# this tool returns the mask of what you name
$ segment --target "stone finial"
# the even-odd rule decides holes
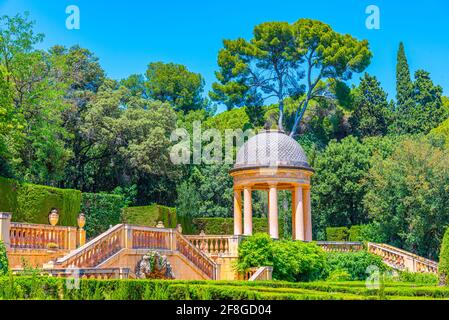
[[[200,236],[205,236],[206,235],[203,229],[202,231],[201,229]]]
[[[182,225],[181,224],[177,224],[176,229],[179,233],[182,233]]]
[[[156,228],[165,228],[163,222],[162,221],[158,221],[157,226],[156,224]]]

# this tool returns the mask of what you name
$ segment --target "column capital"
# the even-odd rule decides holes
[[[6,212],[0,212],[0,219],[11,219],[12,215],[12,213]]]

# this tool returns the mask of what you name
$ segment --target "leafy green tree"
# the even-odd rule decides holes
[[[295,135],[301,120],[310,101],[329,96],[329,87],[323,81],[327,79],[346,81],[351,78],[353,72],[362,72],[370,62],[371,54],[369,50],[367,41],[359,41],[349,35],[343,35],[336,32],[329,26],[319,21],[307,19],[301,19],[291,25],[285,22],[269,22],[258,25],[254,28],[253,37],[249,42],[241,38],[234,40],[224,40],[224,48],[219,51],[218,62],[220,69],[216,74],[218,82],[213,84],[213,91],[209,94],[213,100],[223,103],[229,108],[247,106],[261,106],[269,99],[275,99],[279,107],[278,122],[278,127],[283,130],[284,120],[284,103],[287,96],[297,100],[294,119],[290,135]]]
[[[435,141],[438,145],[440,145],[444,148],[449,149],[449,117],[448,119],[444,121],[437,127],[431,130],[428,136],[431,140]]]
[[[354,103],[353,109],[355,109],[349,120],[353,131],[356,136],[360,137],[382,135],[386,135],[390,118],[390,111],[386,92],[381,88],[380,83],[375,76],[371,76],[366,72],[355,92]]]
[[[436,259],[444,231],[449,222],[449,213],[447,209],[449,204],[449,194],[447,188],[449,184],[449,157],[447,151],[433,146],[427,141],[413,140],[409,138],[398,144],[392,155],[383,159],[379,155],[375,156],[367,180],[367,192],[363,200],[364,206],[370,217],[377,225],[382,236],[391,244],[429,258]]]
[[[233,193],[233,181],[229,174],[230,165],[224,164],[215,164],[211,165],[192,166],[190,174],[186,181],[178,187],[178,194],[177,209],[181,210],[181,214],[188,214],[193,217],[226,217],[231,216]],[[189,214],[188,210],[193,210]]]
[[[314,231],[318,239],[325,239],[325,227],[339,227],[366,224],[369,220],[368,212],[362,203],[367,191],[366,185],[368,172],[374,162],[387,157],[391,155],[400,138],[390,137],[369,137],[360,141],[350,135],[339,142],[331,141],[323,151],[316,154],[313,166],[316,172],[312,178],[312,192]],[[377,158],[373,159],[374,154]]]
[[[324,238],[324,231],[326,227],[335,227],[355,225],[366,223],[368,218],[362,202],[365,191],[363,181],[370,166],[370,150],[355,138],[351,136],[340,141],[342,142],[331,141],[325,150],[317,156],[314,165],[316,173],[313,177],[312,186],[312,195],[314,214],[314,228],[319,238]]]
[[[63,141],[66,132],[62,126],[61,112],[67,107],[63,98],[63,92],[66,87],[65,83],[55,81],[53,69],[54,65],[50,56],[46,52],[34,50],[34,46],[42,40],[43,35],[33,33],[34,22],[28,20],[28,14],[11,17],[3,16],[0,20],[0,62],[6,71],[6,81],[12,90],[12,98],[14,109],[14,113],[23,119],[21,132],[24,141],[12,151],[13,157],[10,161],[14,170],[14,174],[21,177],[34,182],[55,185],[62,177],[65,166],[72,153],[65,146]]]
[[[413,131],[420,133],[427,133],[432,129],[438,126],[441,121],[449,116],[449,114],[443,104],[442,97],[442,87],[434,84],[430,77],[429,73],[423,70],[419,70],[415,72],[414,93],[414,99],[416,103],[415,118],[416,127]]]
[[[207,107],[207,102],[202,96],[204,85],[204,80],[201,75],[190,71],[183,65],[171,63],[154,62],[149,64],[146,73],[147,80],[145,83],[149,97],[156,100],[169,103],[177,110],[181,110],[185,112]]]

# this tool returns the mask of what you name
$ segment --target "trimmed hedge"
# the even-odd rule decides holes
[[[364,239],[364,235],[367,225],[354,225],[349,228],[347,227],[330,227],[326,228],[326,241],[340,241],[361,242],[368,239]]]
[[[326,228],[326,240],[329,241],[347,241],[349,236],[349,229],[346,227],[330,227]]]
[[[207,234],[212,235],[229,235],[234,233],[234,222],[233,218],[196,218],[192,221],[194,234],[203,231]],[[268,233],[268,218],[253,218],[253,234],[260,233]],[[280,238],[284,233],[284,223],[282,219],[279,219],[279,232]]]
[[[438,272],[439,270],[440,284],[443,285],[448,285],[449,283],[449,228],[448,228],[445,233],[442,242],[440,252],[439,261]]]
[[[66,279],[53,277],[6,276],[0,278],[0,299],[60,299],[83,300],[180,300],[189,299],[208,300],[212,299],[223,300],[263,299],[278,300],[305,300],[380,299],[440,299],[449,297],[449,288],[417,284],[397,283],[385,283],[383,290],[367,288],[365,281],[337,282],[305,282],[293,283],[277,281],[210,281],[194,280],[190,281],[170,280],[111,280],[79,279],[79,289],[68,289]]]
[[[140,225],[148,226],[152,227],[156,225],[158,221],[162,221],[165,227],[175,228],[177,224],[177,220],[176,209],[168,207],[154,204],[147,206],[143,206],[127,207],[123,209],[122,220],[124,223]]]
[[[44,224],[48,224],[48,215],[52,208],[58,209],[60,218],[59,219],[58,225],[69,226],[77,226],[77,218],[80,211],[81,197],[81,193],[79,190],[67,189],[63,189],[45,186],[19,182],[15,180],[0,177],[0,211],[13,212],[13,221],[22,222]]]
[[[86,216],[86,234],[88,238],[95,237],[110,228],[108,227],[121,223],[121,218],[122,210],[125,206],[125,202],[123,196],[119,195],[103,193],[82,193],[82,211]]]
[[[349,241],[352,242],[359,242],[364,241],[362,234],[363,228],[366,226],[360,225],[353,225],[349,230]]]
[[[9,266],[7,255],[6,248],[3,242],[4,241],[0,241],[0,276],[8,274]]]

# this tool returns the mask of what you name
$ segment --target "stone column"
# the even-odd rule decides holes
[[[241,190],[234,189],[234,235],[241,235],[242,233],[242,207]]]
[[[278,239],[279,237],[278,226],[278,209],[277,190],[276,185],[270,185],[269,188],[269,230],[270,236],[274,239]]]
[[[252,235],[252,192],[251,187],[244,187],[244,235]]]
[[[291,191],[292,200],[291,204],[292,213],[291,211],[292,218],[291,223],[292,239],[295,240],[296,240],[295,226],[296,224],[296,210],[295,206],[296,200],[296,191],[294,186]]]
[[[304,235],[305,241],[312,241],[312,226],[311,205],[311,199],[310,188],[306,188],[308,189],[304,189],[303,195],[304,209]]]
[[[295,220],[294,218],[295,223],[294,225],[295,235],[294,240],[300,240],[304,241],[305,240],[304,207],[303,195],[303,191],[302,187],[298,186],[295,186],[295,202],[292,207],[296,208],[294,209],[294,214]]]
[[[6,248],[6,250],[9,250],[10,246],[10,231],[11,213],[4,212],[0,212],[0,239],[4,244]]]

